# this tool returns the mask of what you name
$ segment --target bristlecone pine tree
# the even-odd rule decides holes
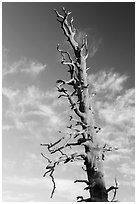
[[[96,127],[94,119],[94,112],[90,102],[95,94],[89,95],[89,86],[87,78],[87,70],[88,70],[86,62],[88,57],[87,35],[85,35],[78,37],[78,31],[74,28],[73,23],[73,17],[71,17],[69,21],[68,17],[72,13],[63,8],[63,15],[59,14],[56,9],[55,12],[57,16],[57,20],[60,24],[65,36],[73,51],[73,58],[68,51],[61,50],[57,44],[57,51],[61,54],[62,58],[61,62],[63,65],[67,65],[70,76],[70,81],[61,80],[57,80],[57,87],[59,94],[60,94],[58,98],[63,97],[67,98],[71,108],[73,114],[69,116],[70,121],[69,132],[69,139],[64,136],[55,142],[47,144],[41,144],[42,146],[46,146],[50,154],[60,153],[60,157],[52,161],[42,153],[40,154],[48,161],[48,165],[46,167],[46,171],[43,176],[45,176],[49,173],[53,183],[53,189],[51,193],[51,199],[53,195],[56,187],[54,178],[53,174],[56,167],[58,165],[61,163],[65,164],[69,162],[73,162],[77,160],[84,160],[85,169],[84,170],[87,175],[87,180],[76,180],[73,182],[82,182],[87,185],[84,190],[89,190],[89,198],[83,198],[83,196],[78,196],[77,199],[78,202],[109,202],[108,197],[108,193],[113,190],[113,195],[111,201],[115,201],[116,191],[117,193],[118,185],[115,178],[115,185],[107,189],[105,184],[102,164],[104,159],[104,155],[106,151],[111,151],[116,148],[109,147],[105,144],[99,145],[96,138],[96,135],[100,129],[99,127]],[[80,151],[75,152],[71,154],[65,153],[65,149],[75,147],[79,146]],[[73,90],[71,92],[69,87]],[[63,140],[64,142],[62,146]]]

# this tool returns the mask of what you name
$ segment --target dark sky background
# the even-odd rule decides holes
[[[109,142],[110,146],[119,147],[119,151],[106,156],[104,167],[105,175],[105,180],[107,187],[114,184],[115,175],[118,178],[119,188],[117,199],[121,201],[134,201],[135,190],[134,167],[135,136],[134,125],[134,118],[135,108],[134,109],[135,82],[135,3],[124,3],[117,2],[113,3],[73,2],[64,3],[52,2],[29,2],[2,2],[2,34],[3,56],[3,124],[3,151],[2,155],[3,159],[3,201],[14,201],[55,202],[67,202],[76,201],[76,196],[83,195],[83,187],[74,184],[74,181],[79,175],[81,179],[85,179],[81,167],[81,163],[76,164],[60,165],[55,174],[57,185],[55,195],[52,200],[49,198],[52,187],[50,177],[44,178],[42,177],[45,170],[45,162],[40,154],[42,151],[46,154],[39,144],[56,141],[59,130],[65,130],[68,123],[68,105],[67,101],[61,100],[57,100],[57,94],[55,87],[57,79],[68,79],[67,69],[60,64],[61,59],[59,54],[56,49],[56,45],[59,43],[61,48],[70,50],[53,10],[55,8],[62,14],[62,6],[71,11],[74,18],[74,27],[82,33],[86,33],[88,37],[89,57],[87,63],[91,68],[88,72],[89,80],[97,90],[97,95],[95,100],[96,114],[96,124],[101,126],[101,130],[98,136],[100,141],[104,144]]]
[[[3,3],[3,46],[9,49],[10,53],[10,60],[16,60],[23,56],[33,59],[37,59],[43,63],[45,62],[50,65],[50,69],[49,74],[53,74],[57,69],[57,73],[60,73],[59,63],[56,62],[57,54],[56,47],[57,43],[62,44],[64,38],[58,22],[56,20],[56,16],[53,10],[55,8],[61,12],[61,6],[65,6],[70,11],[72,11],[72,15],[74,18],[74,24],[76,28],[87,33],[88,34],[89,46],[94,38],[99,47],[94,57],[90,58],[88,61],[89,66],[93,67],[93,72],[102,69],[112,69],[117,70],[121,73],[127,73],[131,78],[129,86],[134,86],[134,72],[135,60],[134,55],[135,33],[134,26],[135,24],[134,3],[116,3],[118,2],[110,3],[81,3],[83,2],[75,3],[74,2],[68,3],[57,3],[45,3]],[[51,84],[55,82],[51,80]],[[97,42],[101,41],[101,43]]]

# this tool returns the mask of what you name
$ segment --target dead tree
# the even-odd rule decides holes
[[[83,160],[85,167],[85,172],[87,175],[87,180],[75,180],[74,183],[81,182],[86,184],[86,187],[83,189],[89,191],[89,198],[83,198],[83,196],[78,196],[77,199],[78,202],[109,202],[108,197],[108,193],[112,190],[114,194],[111,201],[114,201],[118,187],[117,181],[115,180],[116,185],[106,189],[105,180],[104,182],[103,164],[104,156],[106,151],[112,151],[114,148],[109,147],[105,144],[99,145],[96,139],[96,135],[100,130],[102,128],[97,127],[95,123],[94,116],[94,111],[91,105],[90,101],[95,95],[90,96],[89,91],[89,86],[87,78],[87,72],[88,68],[87,66],[88,50],[87,35],[83,35],[79,40],[78,36],[78,31],[74,28],[73,23],[73,17],[69,18],[70,13],[64,8],[62,8],[63,12],[63,16],[55,10],[57,16],[57,20],[60,24],[65,36],[73,51],[73,56],[67,51],[60,49],[59,45],[57,45],[57,51],[62,55],[61,63],[67,66],[70,77],[70,81],[61,80],[57,80],[57,87],[59,94],[58,98],[64,97],[68,100],[71,109],[73,113],[70,117],[70,126],[66,127],[69,129],[69,138],[64,136],[54,143],[45,144],[41,144],[42,146],[46,146],[50,154],[60,153],[60,157],[52,161],[44,155],[40,154],[48,161],[47,170],[43,175],[44,177],[49,173],[53,183],[53,189],[51,194],[51,198],[52,197],[56,188],[55,181],[53,174],[56,167],[58,165],[61,163],[65,164],[69,162],[73,162],[77,160]],[[72,148],[76,146],[81,147],[81,151],[75,152],[69,155],[64,151],[68,148]]]

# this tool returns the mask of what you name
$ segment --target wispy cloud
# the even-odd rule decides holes
[[[96,38],[92,36],[91,43],[89,47],[89,57],[91,57],[91,58],[96,54],[98,50],[100,45],[101,45],[102,41],[101,37],[98,41],[95,39]]]
[[[15,100],[14,99],[17,95],[19,91],[18,90],[14,90],[10,88],[7,88],[3,87],[2,90],[2,94],[6,97],[11,101]]]
[[[8,131],[14,127],[10,125],[3,125],[2,128],[2,130],[7,131]]]
[[[121,75],[118,73],[110,71],[111,72],[101,71],[95,74],[92,74],[88,76],[89,83],[93,85],[94,86],[96,91],[99,92],[103,92],[103,94],[107,92],[109,92],[109,96],[110,94],[109,90],[110,92],[114,94],[122,90],[124,86],[124,82],[128,79],[128,76],[124,75]]]
[[[119,126],[123,124],[128,121],[133,125],[134,121],[134,110],[135,112],[134,103],[135,103],[134,99],[135,95],[135,91],[134,88],[126,90],[125,90],[124,86],[124,82],[129,78],[127,76],[123,75],[120,76],[118,73],[114,73],[110,72],[111,73],[103,72],[99,72],[98,74],[92,75],[89,76],[89,81],[94,87],[94,91],[95,89],[97,93],[96,100],[96,108],[98,111],[100,119],[102,120],[104,119],[107,124],[119,125]]]
[[[113,147],[117,147],[119,149],[111,153],[106,153],[105,165],[111,172],[112,168],[113,170],[115,163],[118,168],[114,170],[116,174],[122,174],[120,179],[121,183],[126,175],[134,176],[134,165],[131,165],[131,157],[134,162],[134,150],[135,146],[134,142],[135,130],[135,89],[133,88],[127,89],[124,83],[128,80],[128,76],[113,72],[112,71],[108,72],[103,71],[89,76],[89,81],[92,86],[93,84],[94,90],[97,94],[94,100],[95,102],[95,108],[97,116],[96,117],[96,122],[102,127],[101,132],[97,136],[101,144],[107,144]],[[130,179],[131,182],[134,183],[134,178]]]
[[[110,72],[103,71],[89,76],[89,81],[94,90],[90,90],[98,92],[95,98],[95,112],[96,122],[102,127],[101,131],[97,136],[102,145],[106,143],[111,146],[120,148],[119,150],[106,155],[106,159],[105,168],[109,171],[114,171],[119,174],[122,175],[120,179],[122,185],[126,182],[128,176],[133,177],[129,180],[133,182],[134,178],[134,164],[131,169],[129,164],[134,152],[134,130],[135,92],[135,88],[126,89],[125,84],[126,80],[128,80],[128,76],[124,75],[121,75],[110,70]],[[42,138],[45,142],[45,134],[46,136],[46,142],[51,142],[57,140],[54,138],[59,136],[56,133],[58,129],[64,129],[68,113],[68,104],[67,100],[57,100],[58,92],[54,89],[43,91],[35,85],[16,89],[11,86],[3,87],[3,97],[7,103],[3,103],[4,111],[4,116],[6,116],[6,120],[3,126],[4,134],[8,135],[8,131],[14,131],[10,135],[19,133],[23,133],[23,137],[22,139],[33,134],[33,142],[36,137]],[[41,63],[23,60],[19,61],[11,65],[3,74],[8,77],[15,73],[26,74],[36,77],[40,73],[45,70],[46,66],[41,64]],[[48,191],[49,195],[52,187],[51,180],[47,176],[46,181],[44,180],[36,178],[19,177],[15,174],[17,176],[9,177],[4,177],[3,181],[4,185],[10,186],[12,185],[29,187],[30,188],[40,186],[44,190]],[[68,179],[59,179],[57,175],[56,181],[57,185],[56,194],[57,195],[68,201],[76,200],[75,199],[77,195],[83,194],[81,187],[74,185],[73,181]],[[40,168],[43,174],[43,171],[45,162],[40,161],[34,152],[28,154],[27,150],[20,166],[22,167],[22,175],[27,175],[23,173],[27,173],[37,171],[38,173]],[[5,200],[16,201],[28,201],[35,197],[34,196],[23,199],[23,197],[20,193],[14,198],[15,194],[5,193]],[[13,170],[17,166],[14,161],[7,160],[4,165]],[[69,169],[76,178],[77,176],[77,171],[73,172],[77,166],[72,164]],[[94,55],[97,50],[97,48],[94,48]],[[9,117],[12,123],[8,123]],[[62,169],[68,168],[68,166],[62,167]],[[60,174],[58,169],[56,175]],[[83,173],[79,175],[82,177]]]
[[[123,188],[124,187],[135,188],[135,179],[133,180],[119,180],[119,186]],[[131,202],[134,202],[135,200],[135,199],[133,196],[131,199]],[[123,197],[123,201],[124,203],[124,199],[126,202],[128,199],[127,198],[125,199]]]
[[[89,30],[93,30],[91,28],[87,28],[83,30],[78,30],[78,28],[75,36],[76,43],[77,41],[80,47],[81,45],[82,47],[83,41],[86,37],[87,35],[90,42],[88,42],[89,44],[88,49],[89,57],[92,58],[97,52],[102,42],[102,38],[100,38],[97,40],[94,35],[90,35],[89,32]]]
[[[133,161],[131,164],[130,162],[130,166],[128,163],[124,163],[120,165],[121,166],[117,168],[123,175],[130,176],[134,176],[135,175],[135,171]]]
[[[14,122],[16,128],[21,130],[26,129],[26,125],[28,130],[32,130],[35,127],[29,128],[28,125],[32,126],[32,122],[31,124],[30,121],[39,123],[43,124],[46,119],[46,123],[44,126],[48,131],[52,131],[64,125],[64,121],[62,120],[61,119],[60,114],[55,111],[51,104],[47,104],[47,94],[36,87],[35,86],[31,86],[24,90],[15,90],[7,88],[3,88],[3,95],[8,99],[9,103],[9,108],[5,111],[6,116],[11,118]],[[33,116],[37,116],[37,120],[36,121],[36,117]],[[40,117],[42,119],[39,121]]]
[[[28,61],[27,58],[21,58],[21,59],[17,61],[10,65],[6,64],[5,65],[3,68],[3,77],[19,73],[23,73],[28,74],[33,77],[35,77],[40,73],[45,70],[45,69],[47,65],[45,64],[40,63],[36,61]]]
[[[25,74],[29,74],[35,77],[37,75],[41,72],[44,71],[47,65],[46,64],[44,65],[38,62],[35,62],[31,61],[28,66],[30,68],[23,68],[22,67],[21,72],[27,73]]]
[[[101,102],[97,103],[97,109],[99,110],[98,115],[99,113],[99,118],[107,124],[108,124],[111,126],[115,126],[115,129],[124,134],[130,136],[130,135],[134,135],[134,127],[135,115],[134,96],[134,89],[130,89],[119,96],[112,98],[112,102]],[[120,135],[119,136],[120,138]]]

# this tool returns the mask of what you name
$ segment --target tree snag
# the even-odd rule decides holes
[[[87,180],[78,180],[74,181],[75,183],[80,182],[84,182],[87,186],[83,189],[89,191],[89,198],[83,198],[83,196],[78,196],[77,199],[78,202],[109,202],[108,198],[108,194],[111,190],[115,192],[111,201],[114,201],[118,187],[117,181],[115,180],[116,186],[111,186],[110,188],[106,189],[104,178],[103,167],[103,162],[106,151],[111,151],[116,148],[109,147],[105,144],[100,147],[96,139],[96,135],[101,129],[95,125],[94,115],[94,111],[89,101],[95,96],[95,94],[89,95],[89,86],[87,78],[87,72],[88,68],[86,63],[88,56],[88,50],[87,35],[83,36],[79,39],[77,37],[77,31],[73,25],[73,17],[70,18],[70,22],[68,18],[71,13],[72,12],[68,12],[63,6],[63,16],[56,10],[54,10],[57,16],[57,20],[60,24],[64,34],[67,38],[68,43],[70,44],[74,54],[73,59],[69,52],[62,50],[57,44],[57,49],[60,53],[62,57],[61,62],[63,65],[67,65],[70,76],[70,81],[61,80],[57,80],[57,89],[60,95],[59,94],[58,98],[64,97],[67,98],[74,115],[70,115],[70,119],[71,125],[67,127],[69,130],[69,139],[66,140],[65,135],[60,139],[54,143],[45,144],[41,144],[42,146],[46,146],[51,155],[59,151],[60,157],[52,161],[42,154],[41,155],[48,161],[47,170],[44,174],[44,177],[49,173],[53,183],[53,189],[51,194],[51,198],[53,195],[56,187],[55,182],[53,175],[56,166],[63,163],[73,162],[77,160],[84,160],[85,169],[84,170],[87,175]],[[69,155],[64,153],[65,149],[74,146],[81,146],[81,153],[75,152]],[[67,86],[71,87],[73,91],[71,92],[66,88]],[[64,141],[64,145],[56,146],[62,141]]]

